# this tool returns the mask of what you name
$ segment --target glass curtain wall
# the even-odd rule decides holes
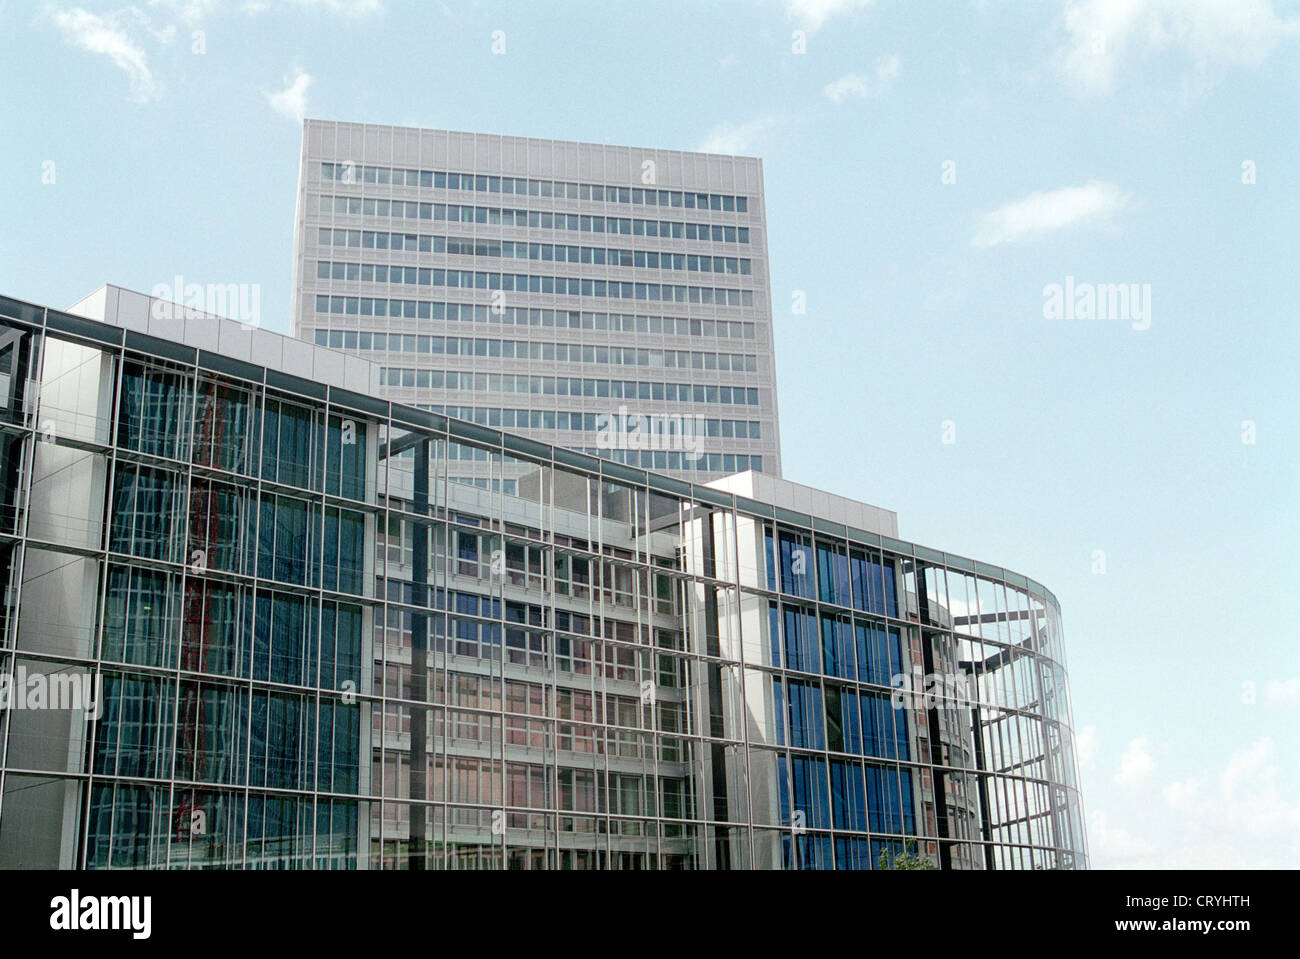
[[[0,574],[6,578],[0,668],[7,677],[85,677],[99,688],[98,709],[0,712],[0,865],[100,868],[584,869],[891,868],[905,855],[942,868],[1075,868],[1087,866],[1058,607],[1049,591],[1017,574],[728,494],[0,298],[0,385],[9,389],[0,409]]]

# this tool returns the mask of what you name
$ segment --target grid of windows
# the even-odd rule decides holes
[[[0,866],[203,868],[887,868],[903,853],[945,868],[1076,868],[1086,865],[1058,606],[1046,589],[1014,573],[460,421],[0,298],[11,372],[0,416],[32,468],[5,474],[4,502],[32,504],[3,514],[0,668],[6,677],[90,677],[101,684],[101,709],[8,710],[0,727]],[[954,681],[951,695],[918,699],[917,674]]]
[[[475,374],[532,375],[537,361],[580,365],[582,379],[595,381],[607,362],[677,370],[664,378],[710,387],[754,389],[765,426],[759,439],[740,434],[705,437],[707,459],[645,457],[630,447],[613,450],[616,461],[661,467],[685,478],[707,478],[709,464],[742,463],[781,473],[761,165],[754,159],[644,150],[313,121],[306,121],[297,210],[294,335],[349,351],[402,350],[402,366],[386,372],[381,389],[417,406],[440,405],[455,351],[433,345],[447,319],[515,326],[530,343],[473,344]],[[707,348],[702,336],[746,341],[744,354]],[[575,332],[568,344],[533,335],[552,325]],[[507,398],[498,395],[458,398],[466,405],[495,407]],[[590,406],[562,398],[550,404],[585,414]],[[458,390],[496,381],[459,377]],[[556,309],[570,296],[588,309]],[[693,417],[695,410],[684,406],[668,414]],[[651,317],[599,310],[655,312]],[[679,402],[696,402],[688,389]],[[555,390],[553,397],[584,396]],[[431,294],[454,302],[418,298]]]

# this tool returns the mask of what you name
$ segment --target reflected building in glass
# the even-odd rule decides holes
[[[0,867],[131,868],[869,869],[894,867],[901,855],[950,869],[1083,868],[1087,862],[1058,604],[1049,590],[1017,573],[900,541],[895,514],[752,471],[697,484],[375,397],[379,367],[346,354],[194,312],[166,319],[148,297],[107,286],[66,313],[0,297],[1,577],[0,673],[9,696],[0,718]],[[513,490],[465,481],[466,462],[483,478],[515,477]],[[93,702],[69,699],[74,679],[98,691]]]

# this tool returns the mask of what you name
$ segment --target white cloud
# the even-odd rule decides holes
[[[1247,748],[1234,753],[1218,777],[1216,795],[1203,809],[1209,820],[1224,823],[1231,829],[1259,836],[1279,831],[1289,832],[1293,845],[1300,834],[1300,802],[1290,801],[1282,796],[1277,783],[1276,747],[1272,738],[1266,737],[1253,743]]]
[[[291,0],[295,4],[303,8],[320,10],[346,17],[359,17],[371,15],[381,12],[383,8],[381,0]]]
[[[870,5],[875,0],[786,0],[787,13],[800,27],[810,34],[820,29],[829,19]]]
[[[1165,51],[1175,51],[1185,56],[1202,76],[1217,68],[1232,66],[1258,67],[1285,37],[1300,35],[1300,20],[1281,20],[1276,14],[1270,0],[1078,0],[1067,5],[1063,20],[1070,39],[1057,53],[1060,69],[1068,81],[1086,94],[1104,95],[1115,89],[1120,73],[1134,62]]]
[[[1127,205],[1129,197],[1113,184],[1094,180],[1081,186],[1034,193],[1000,207],[985,216],[971,242],[975,247],[987,247],[1032,237],[1068,228],[1104,222]]]
[[[165,8],[189,25],[195,25],[209,19],[212,15],[236,11],[245,15],[254,16],[265,12],[273,6],[268,0],[168,0],[148,0],[151,6]],[[295,7],[310,11],[319,11],[347,18],[358,18],[382,12],[383,8],[381,0],[286,0],[281,7]]]
[[[171,44],[177,36],[177,24],[170,22],[157,27],[138,5],[99,14],[77,6],[62,10],[48,3],[42,11],[70,43],[84,50],[109,57],[113,64],[127,74],[133,99],[142,102],[158,98],[162,87],[149,62],[148,52],[141,40],[151,39],[160,44]],[[253,17],[271,7],[265,0],[147,0],[151,12],[163,20],[178,20],[189,29],[216,15],[236,11]],[[383,12],[382,0],[287,0],[288,6],[308,11],[319,11],[345,18],[359,18]],[[267,96],[278,111],[294,111],[312,78],[298,79],[302,87]]]
[[[151,6],[164,8],[173,15],[178,17],[188,25],[195,25],[203,22],[213,14],[221,11],[225,5],[222,0],[149,0]]]
[[[299,122],[303,120],[306,110],[306,93],[314,78],[300,69],[296,69],[293,78],[285,77],[286,88],[278,92],[265,94],[267,101],[275,111]]]
[[[849,74],[825,86],[822,94],[834,102],[839,103],[850,97],[864,98],[875,98],[883,95],[901,73],[901,59],[896,55],[879,58],[876,62],[873,75]]]
[[[1154,769],[1154,762],[1149,752],[1147,740],[1143,737],[1131,740],[1120,760],[1119,768],[1115,776],[1115,781],[1126,786],[1138,786],[1146,781]]]
[[[1170,807],[1180,812],[1187,813],[1191,812],[1199,807],[1202,800],[1202,791],[1203,781],[1197,778],[1172,782],[1164,787],[1161,794]]]
[[[1086,832],[1091,865],[1095,867],[1117,862],[1140,860],[1150,857],[1155,853],[1155,848],[1149,841],[1133,835],[1123,827],[1111,825],[1107,816],[1103,811],[1098,810],[1089,814]]]
[[[1233,753],[1216,775],[1193,776],[1128,796],[1129,822],[1125,828],[1112,827],[1099,810],[1090,815],[1088,836],[1093,866],[1103,868],[1294,868],[1300,860],[1300,800],[1285,794],[1279,783],[1278,749],[1272,738],[1264,737]],[[1144,837],[1136,840],[1135,831]]]
[[[736,124],[725,122],[716,125],[698,148],[699,152],[735,155],[745,154],[752,150],[755,141],[778,124],[779,120],[776,116],[767,115],[745,123]]]
[[[1078,762],[1081,768],[1087,768],[1091,766],[1097,754],[1099,744],[1098,739],[1098,731],[1096,725],[1088,725],[1079,730],[1075,738],[1075,749]]]
[[[1265,690],[1265,700],[1271,705],[1290,707],[1300,706],[1300,676],[1283,681],[1270,681]]]
[[[78,7],[67,10],[49,10],[49,16],[68,42],[84,50],[109,57],[113,64],[127,74],[132,98],[141,102],[153,99],[158,95],[158,87],[144,48],[132,39],[128,33],[126,20],[130,19],[141,20],[137,11],[107,13],[101,16]]]

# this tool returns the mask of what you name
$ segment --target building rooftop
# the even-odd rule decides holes
[[[354,392],[374,395],[380,391],[379,365],[351,354],[327,348],[290,336],[262,329],[255,325],[235,320],[113,285],[105,285],[68,307],[68,313],[259,365]]]
[[[331,129],[345,129],[360,133],[417,133],[445,137],[467,143],[496,141],[501,144],[527,144],[547,147],[578,147],[614,151],[631,151],[640,155],[720,157],[745,163],[761,165],[761,158],[749,155],[714,153],[700,151],[667,149],[658,147],[639,147],[634,144],[618,144],[568,140],[540,137],[528,137],[480,132],[447,130],[440,128],[348,121],[338,121],[319,118],[306,118],[303,125],[305,138],[313,132]]]
[[[787,480],[752,471],[746,471],[725,476],[704,485],[782,508],[815,516],[829,521],[896,538],[898,534],[898,520],[895,512]]]

